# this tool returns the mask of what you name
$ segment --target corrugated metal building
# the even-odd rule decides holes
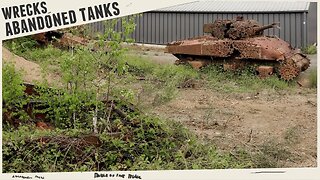
[[[203,24],[213,22],[217,19],[233,19],[238,16],[242,16],[246,19],[255,19],[261,24],[265,25],[275,22],[280,22],[281,29],[271,29],[265,30],[265,35],[275,35],[291,43],[292,47],[304,47],[310,43],[309,40],[315,38],[308,38],[308,23],[317,23],[315,22],[308,22],[308,14],[310,3],[308,2],[283,2],[279,1],[275,2],[267,2],[223,1],[201,1],[157,10],[145,13],[136,19],[136,29],[132,36],[136,43],[155,44],[166,44],[171,41],[184,39],[201,35],[203,35]],[[104,28],[103,24],[100,22],[92,25],[93,31],[102,31]],[[116,28],[118,30],[122,29],[120,23]],[[316,3],[311,3],[312,6],[316,6]],[[317,30],[313,30],[315,35]]]

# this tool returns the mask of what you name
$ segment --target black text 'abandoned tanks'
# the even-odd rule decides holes
[[[262,78],[277,73],[279,77],[285,80],[291,80],[298,76],[300,72],[304,71],[309,67],[310,61],[300,50],[292,48],[290,44],[277,37],[264,36],[263,32],[265,29],[278,27],[276,23],[264,26],[259,25],[255,20],[243,20],[243,17],[237,17],[236,20],[217,20],[213,23],[204,25],[204,33],[210,33],[211,35],[204,36],[193,38],[186,40],[176,41],[168,44],[167,48],[167,52],[171,53],[179,59],[176,63],[188,63],[198,69],[209,64],[216,64],[223,65],[224,70],[234,70],[241,69],[249,65],[255,65],[257,74]]]

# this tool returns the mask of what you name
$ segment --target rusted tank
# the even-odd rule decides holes
[[[73,48],[79,46],[85,46],[89,48],[90,48],[90,50],[95,52],[99,50],[99,42],[82,37],[74,35],[70,33],[68,33],[61,31],[48,31],[48,32],[36,34],[32,36],[33,39],[37,41],[40,45],[46,45],[50,44],[54,46],[55,47],[63,49],[68,49]],[[106,45],[103,50],[107,52],[110,50]]]
[[[61,48],[66,48],[73,47],[77,45],[87,45],[89,41],[86,39],[81,37],[75,36],[70,33],[66,33],[58,31],[47,31],[49,32],[41,33],[33,35],[33,39],[34,39],[39,43],[45,45],[49,44],[50,43],[55,46]]]
[[[279,28],[277,22],[269,25],[263,26],[252,20],[245,20],[241,17],[238,17],[234,20],[217,20],[213,23],[204,25],[204,32],[211,34],[203,36],[174,42],[167,44],[167,52],[171,53],[179,59],[175,64],[186,63],[191,64],[194,68],[198,69],[212,63],[223,65],[224,70],[234,70],[241,69],[249,65],[253,65],[256,69],[257,74],[261,77],[266,77],[276,73],[284,80],[291,80],[298,76],[300,72],[304,71],[309,67],[310,61],[299,49],[292,48],[291,45],[278,37],[264,36],[263,31],[270,28]]]

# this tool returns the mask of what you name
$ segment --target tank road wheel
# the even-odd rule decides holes
[[[189,61],[188,62],[194,69],[198,70],[210,64],[210,61],[206,60],[199,59],[195,59],[197,60]]]
[[[179,60],[177,60],[173,63],[176,65],[186,65],[188,63],[186,61],[178,59]]]
[[[257,72],[259,77],[262,79],[272,76],[274,73],[274,67],[270,66],[259,66],[256,68],[256,72]]]
[[[188,64],[188,61],[193,59],[190,57],[186,57],[182,55],[178,54],[174,54],[174,57],[175,55],[178,59],[173,63],[176,65],[184,65]]]
[[[206,59],[197,58],[196,60],[196,58],[188,57],[179,57],[179,59],[175,61],[174,65],[183,65],[190,64],[194,69],[198,70],[202,68],[203,67],[207,66],[212,61],[210,61]]]
[[[293,80],[293,79],[299,75],[300,71],[300,70],[296,65],[295,63],[291,62],[284,62],[286,63],[282,63],[279,68],[279,73],[281,78],[287,81]]]

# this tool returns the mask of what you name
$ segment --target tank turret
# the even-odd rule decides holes
[[[204,24],[203,28],[205,33],[209,33],[214,37],[218,38],[219,39],[229,38],[235,40],[252,37],[262,36],[263,35],[263,31],[270,28],[279,28],[278,23],[273,23],[269,25],[261,26],[257,21],[253,20],[244,20],[242,16],[236,18],[236,20],[216,20],[214,23]]]

